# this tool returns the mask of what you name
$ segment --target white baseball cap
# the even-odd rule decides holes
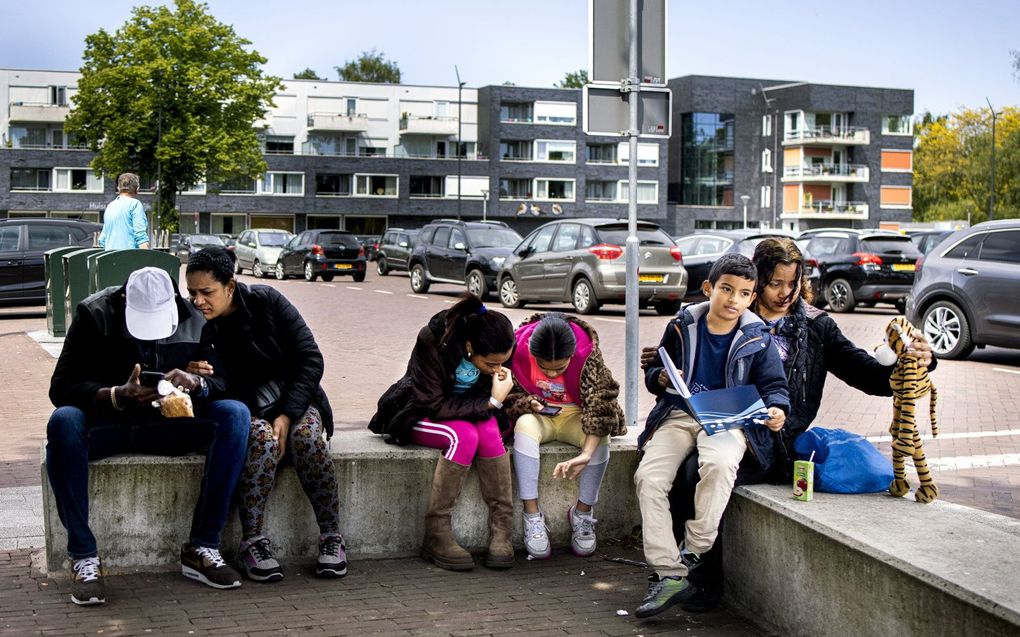
[[[129,276],[126,287],[126,323],[129,333],[138,340],[153,341],[169,337],[176,331],[179,319],[173,282],[170,277],[164,270],[154,267],[146,267],[135,271]]]

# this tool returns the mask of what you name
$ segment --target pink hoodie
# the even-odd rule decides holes
[[[517,346],[511,364],[511,370],[515,379],[526,392],[537,395],[541,393],[533,384],[531,380],[532,358],[529,347],[530,337],[541,321],[535,321],[519,327],[515,334]],[[580,380],[581,372],[593,348],[593,343],[591,338],[583,328],[573,321],[568,321],[576,337],[576,350],[564,375],[567,392],[580,402]]]

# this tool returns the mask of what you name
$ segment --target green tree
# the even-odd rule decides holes
[[[553,85],[558,88],[583,88],[589,81],[587,70],[583,69],[566,73],[562,81]]]
[[[399,84],[401,80],[401,73],[396,61],[386,61],[383,53],[374,49],[362,53],[356,60],[349,60],[342,66],[334,67],[341,81]]]
[[[293,79],[314,80],[324,80],[324,78],[318,76],[316,72],[309,67],[305,67],[307,68],[297,73],[293,73]]]
[[[264,115],[280,85],[280,78],[264,75],[260,67],[267,61],[230,27],[215,20],[206,5],[192,0],[176,0],[174,9],[164,6],[135,8],[131,18],[113,34],[101,29],[87,37],[77,95],[64,127],[96,153],[91,167],[105,175],[114,176],[125,171],[138,173],[144,180],[158,180],[162,227],[172,229],[177,221],[174,210],[177,193],[204,181],[214,184],[238,175],[255,177],[267,168],[253,123]]]

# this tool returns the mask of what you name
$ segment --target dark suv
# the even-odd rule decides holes
[[[879,230],[831,229],[819,229],[803,232],[797,243],[808,251],[818,264],[820,288],[825,301],[833,312],[851,312],[856,305],[871,306],[877,303],[891,303],[902,312],[904,300],[914,280],[915,264],[921,253],[909,237],[892,232]]]
[[[989,345],[1020,349],[1020,220],[1013,219],[981,223],[952,235],[926,256],[918,260],[917,275],[906,304],[906,317],[924,332],[938,358],[965,358],[974,348]]]
[[[514,247],[521,241],[521,236],[501,221],[471,222],[443,219],[431,223],[422,228],[409,259],[411,288],[416,293],[426,293],[432,283],[445,283],[466,285],[467,291],[484,299],[490,290],[494,289],[497,275]]]
[[[376,260],[376,270],[379,275],[385,276],[392,271],[408,271],[408,260],[413,249],[414,243],[420,230],[414,229],[389,228],[380,239]]]
[[[0,220],[0,302],[23,303],[29,304],[45,302],[44,252],[54,248],[70,246],[93,247],[95,235],[102,230],[101,224],[67,219],[45,218],[17,218]]]
[[[366,274],[366,263],[364,246],[357,236],[348,232],[337,230],[307,230],[294,237],[285,245],[278,258],[275,268],[276,279],[282,280],[291,275],[303,275],[305,279],[310,282],[321,276],[324,281],[331,281],[335,275],[350,275],[356,283],[364,281]]]

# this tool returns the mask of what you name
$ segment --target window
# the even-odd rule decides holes
[[[205,195],[207,192],[207,185],[205,182],[201,182],[188,187],[181,190],[180,194],[185,195]]]
[[[587,180],[586,187],[585,200],[593,202],[613,202],[617,201],[617,188],[618,182],[614,181],[605,181]]]
[[[503,102],[500,108],[500,121],[506,123],[529,123],[533,121],[533,107],[531,103],[525,103]]]
[[[579,238],[581,225],[573,223],[559,224],[559,231],[556,235],[552,250],[556,252],[570,251],[575,249]]]
[[[345,98],[345,114],[348,116],[355,116],[357,113],[357,98]]]
[[[590,144],[586,146],[586,159],[587,163],[600,164],[614,164],[618,163],[617,144]],[[640,161],[640,145],[639,147],[639,163]]]
[[[59,106],[68,106],[67,97],[66,86],[49,86],[50,105]]]
[[[102,178],[98,176],[90,169],[55,168],[54,171],[54,192],[70,192],[74,191],[103,193],[103,183]]]
[[[574,179],[564,180],[542,179],[540,178],[535,180],[536,188],[536,199],[567,200],[574,200]]]
[[[727,207],[733,205],[733,184],[735,157],[734,150],[734,131],[735,119],[733,114],[695,112],[682,114],[681,121],[681,186],[680,199],[682,204]]]
[[[881,170],[884,172],[904,172],[908,173],[912,172],[912,151],[908,150],[881,150]]]
[[[436,231],[433,239],[432,244],[438,247],[445,247],[448,245],[451,232],[450,226],[441,226]]]
[[[448,117],[449,106],[449,102],[443,101],[435,101],[434,104],[434,114],[436,118],[444,118]]]
[[[907,187],[893,186],[882,186],[880,189],[880,204],[882,208],[896,208],[909,209],[912,205],[912,188],[908,186]]]
[[[11,125],[9,129],[9,137],[13,148],[22,148],[45,147],[47,144],[47,129],[42,126],[15,126]]]
[[[976,258],[978,254],[978,249],[985,235],[982,233],[978,233],[967,238],[958,244],[945,254],[945,258],[959,259]]]
[[[15,225],[7,225],[0,228],[0,252],[13,252],[18,250],[20,231],[21,226]]]
[[[263,194],[282,195],[304,195],[304,173],[268,172],[263,175],[260,192]]]
[[[465,235],[459,228],[450,228],[450,237],[448,245],[449,249],[462,249],[466,244]]]
[[[352,175],[348,174],[326,174],[316,174],[316,196],[351,196],[351,189]]]
[[[539,101],[534,103],[534,110],[535,122],[541,124],[572,125],[576,125],[576,120],[577,104],[573,102],[543,102]]]
[[[763,208],[771,207],[771,187],[767,185],[761,187],[760,198],[761,204],[759,205]]]
[[[460,179],[461,194],[462,198],[483,198],[482,191],[489,189],[489,178],[486,176],[461,176]],[[447,197],[457,198],[458,189],[458,177],[454,175],[445,176],[445,192]]]
[[[1020,231],[1014,231],[989,232],[981,247],[980,260],[1020,264]]]
[[[356,175],[356,195],[362,196],[396,197],[398,194],[398,176],[394,175]]]
[[[769,173],[773,172],[772,161],[772,154],[770,150],[766,148],[762,152],[762,173]]]
[[[513,179],[503,178],[500,181],[499,197],[503,199],[528,199],[532,198],[532,181],[529,179],[517,178]]]
[[[540,253],[549,251],[553,236],[556,231],[556,225],[552,225],[544,227],[538,232],[531,244],[532,252],[535,253]]]
[[[888,135],[912,135],[912,119],[910,115],[892,115],[882,117],[882,133]]]
[[[582,230],[577,249],[585,249],[590,247],[596,245],[598,241],[594,231],[590,226],[582,226]]]
[[[762,115],[762,136],[771,136],[772,132],[772,115]]]
[[[533,145],[531,141],[508,141],[500,143],[500,159],[508,161],[528,161],[532,159],[532,151]]]
[[[575,163],[576,145],[574,142],[557,141],[545,141],[539,140],[535,142],[536,151],[535,156],[540,161],[571,163]]]
[[[650,181],[637,181],[637,203],[648,203],[655,204],[658,200],[658,183]],[[629,201],[629,182],[626,180],[620,180],[619,186],[620,197],[622,201]]]
[[[444,196],[445,192],[445,179],[440,176],[419,176],[411,175],[409,179],[409,193],[410,197],[421,198],[439,198]]]
[[[264,154],[294,154],[294,136],[266,136],[264,144]]]
[[[28,243],[27,250],[48,250],[54,248],[67,246],[72,243],[71,237],[66,227],[55,225],[30,225],[27,226],[28,230]]]
[[[638,143],[638,166],[658,166],[659,144]],[[629,164],[629,143],[619,143],[618,152],[621,164]]]
[[[785,114],[785,138],[797,137],[800,133],[802,117],[802,111],[790,111]]]
[[[51,177],[51,171],[48,169],[34,168],[16,168],[11,170],[11,191],[27,191],[46,192],[50,191]]]

